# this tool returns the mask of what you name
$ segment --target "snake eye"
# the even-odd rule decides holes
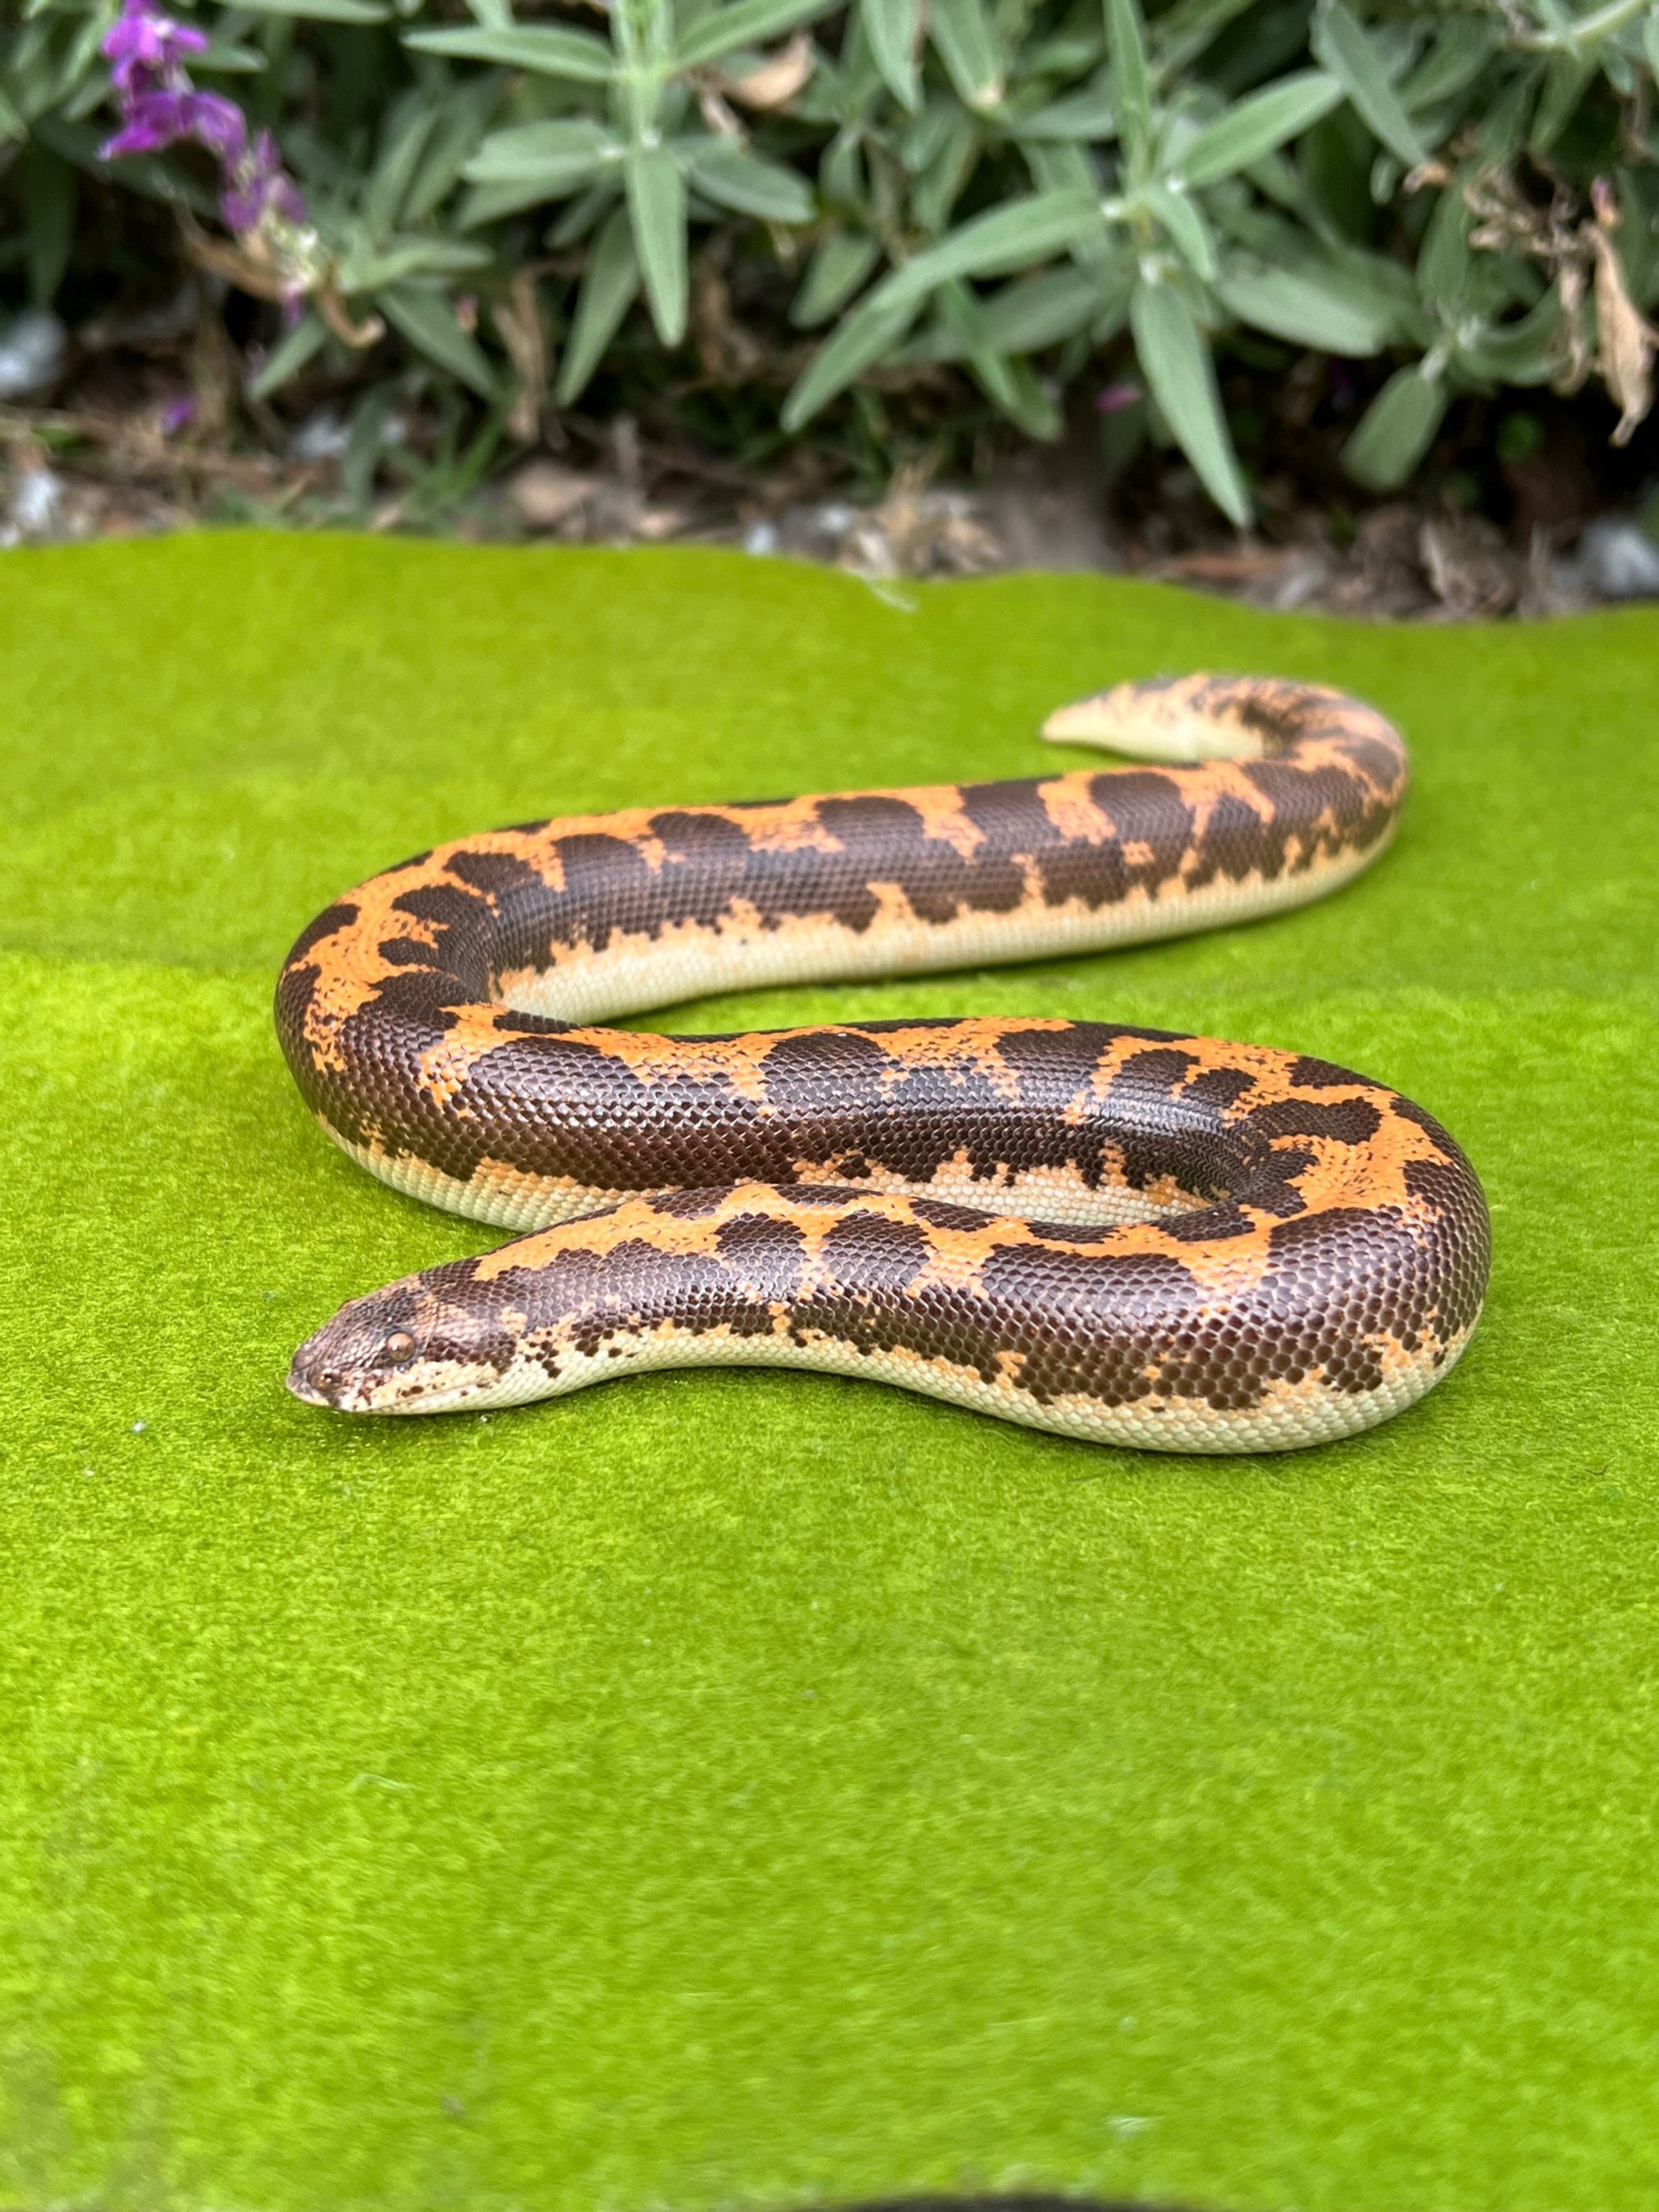
[[[416,1349],[415,1340],[408,1331],[398,1330],[389,1334],[380,1347],[381,1357],[388,1364],[400,1365],[412,1358]]]

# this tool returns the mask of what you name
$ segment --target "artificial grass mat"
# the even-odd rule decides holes
[[[1656,2199],[1656,1614],[1655,743],[1659,617],[1644,611],[1522,629],[1401,631],[1264,616],[1127,582],[1025,576],[878,596],[844,576],[717,555],[501,551],[337,540],[210,536],[10,557],[0,604],[5,1365],[0,1727],[0,2192],[9,2204],[297,2212],[688,2212],[1022,2184],[1252,2212],[1615,2212]],[[672,1018],[710,1029],[981,1009],[1127,1019],[1309,1050],[1402,1087],[1452,1127],[1486,1179],[1498,1240],[1488,1316],[1462,1368],[1419,1408],[1360,1440],[1278,1460],[1152,1459],[1042,1437],[865,1383],[778,1374],[671,1375],[495,1417],[348,1424],[285,1396],[288,1353],[344,1296],[495,1240],[372,1183],[308,1123],[278,1056],[267,1004],[297,929],[343,886],[436,838],[548,811],[1051,769],[1031,734],[1048,705],[1110,678],[1206,665],[1347,683],[1401,720],[1418,766],[1401,842],[1350,891],[1295,915],[1188,942],[1018,969],[726,999]]]

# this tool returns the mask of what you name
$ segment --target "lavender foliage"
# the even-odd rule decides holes
[[[693,299],[744,299],[760,338],[717,373],[759,379],[745,406],[788,435],[825,411],[857,422],[860,387],[954,373],[1031,437],[1057,434],[1069,395],[1178,440],[1218,504],[1243,521],[1252,494],[1218,399],[1214,356],[1242,332],[1283,350],[1390,366],[1346,449],[1351,473],[1374,488],[1404,481],[1427,453],[1455,395],[1601,381],[1626,439],[1652,405],[1659,284],[1659,0],[1316,0],[1305,14],[1274,0],[660,0],[550,1],[520,21],[501,0],[329,0],[257,11],[125,0],[111,23],[78,0],[45,0],[0,21],[0,203],[25,236],[37,306],[46,306],[70,264],[75,173],[216,219],[235,280],[270,303],[271,349],[256,381],[267,392],[316,362],[385,348],[442,387],[471,391],[526,438],[545,404],[573,404],[608,364],[658,349],[665,382],[719,354]]]

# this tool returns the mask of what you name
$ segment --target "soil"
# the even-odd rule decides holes
[[[462,420],[388,381],[374,408],[358,392],[300,392],[285,414],[243,397],[246,368],[220,321],[185,295],[170,309],[61,334],[49,377],[0,411],[0,545],[71,541],[237,522],[575,543],[702,543],[836,564],[886,587],[915,578],[1032,568],[1132,573],[1271,605],[1390,620],[1527,618],[1659,592],[1659,539],[1641,495],[1659,475],[1659,434],[1650,422],[1623,453],[1608,445],[1611,414],[1598,394],[1462,402],[1417,481],[1399,497],[1367,499],[1340,471],[1340,446],[1387,364],[1228,365],[1224,396],[1251,467],[1260,520],[1243,534],[1219,517],[1179,451],[1152,443],[1130,383],[1078,397],[1067,436],[1053,447],[1018,443],[963,386],[866,396],[882,439],[849,440],[844,423],[789,447],[712,435],[708,383],[592,416],[535,411],[507,428]]]

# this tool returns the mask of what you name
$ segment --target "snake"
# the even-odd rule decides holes
[[[743,987],[907,975],[1090,952],[1267,916],[1334,891],[1373,862],[1395,833],[1410,770],[1404,740],[1378,710],[1335,689],[1267,677],[1195,675],[1119,684],[1056,711],[1041,734],[1119,757],[1045,776],[562,817],[441,843],[349,890],[304,929],[280,972],[275,1016],[286,1061],[320,1127],[362,1168],[400,1192],[513,1234],[509,1241],[351,1299],[296,1351],[287,1382],[298,1399],[343,1413],[414,1414],[518,1406],[643,1371],[704,1366],[787,1367],[870,1379],[1073,1439],[1181,1453],[1265,1453],[1352,1436],[1413,1404],[1455,1364],[1479,1320],[1489,1270],[1489,1210],[1466,1155],[1431,1114],[1387,1086],[1305,1054],[1149,1028],[1030,1015],[820,1022],[780,1030],[675,1036],[612,1025],[618,1017]]]

